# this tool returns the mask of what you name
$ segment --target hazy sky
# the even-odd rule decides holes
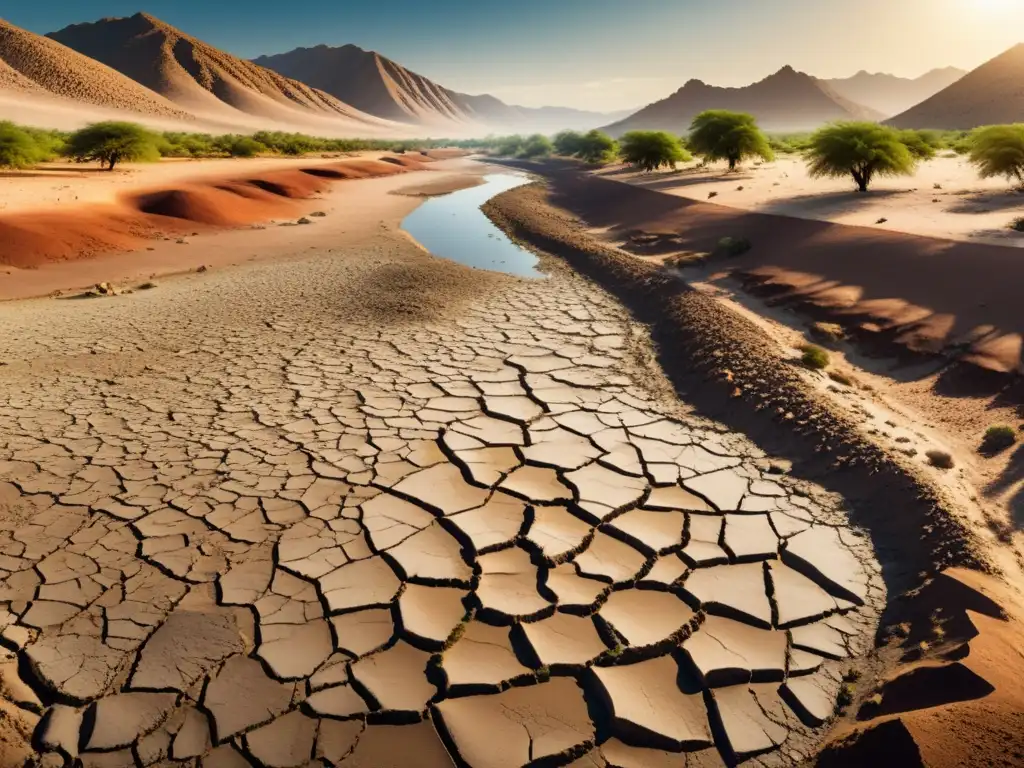
[[[1024,0],[385,0],[293,0],[47,0],[43,2],[9,2],[0,14],[12,23],[40,33],[107,16],[128,16],[142,9],[224,50],[244,57],[283,52],[299,46],[355,44],[375,50],[451,89],[471,93],[489,92],[510,102],[533,106],[551,104],[603,110],[638,107],[672,92],[691,77],[728,87],[748,84],[788,64],[819,77],[843,77],[862,69],[915,77],[932,68],[950,65],[970,69],[1024,40]]]

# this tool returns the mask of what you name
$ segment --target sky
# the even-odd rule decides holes
[[[354,44],[377,51],[450,89],[468,93],[490,93],[511,103],[533,106],[555,105],[606,111],[636,108],[668,95],[693,77],[719,86],[742,86],[765,77],[787,64],[820,78],[847,77],[862,69],[914,78],[935,67],[955,66],[969,70],[1024,40],[1024,0],[389,0],[385,2],[342,0],[48,0],[44,2],[11,2],[0,14],[11,23],[42,34],[70,24],[145,11],[217,47],[244,58],[283,52],[302,46]]]

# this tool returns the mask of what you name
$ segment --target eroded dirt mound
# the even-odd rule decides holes
[[[25,92],[54,95],[98,106],[134,111],[151,116],[185,119],[191,119],[190,115],[163,97],[106,65],[48,38],[23,30],[0,19],[0,89],[10,88]]]
[[[298,212],[294,201],[308,198],[325,189],[332,179],[361,178],[405,172],[401,166],[383,162],[354,160],[306,169],[272,170],[250,178],[212,180],[127,195],[122,204],[39,213],[15,213],[0,217],[0,265],[31,269],[50,262],[88,258],[104,252],[131,250],[162,234],[180,233],[187,223],[221,226],[235,226],[278,217],[290,217]]]

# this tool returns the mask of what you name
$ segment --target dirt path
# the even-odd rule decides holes
[[[648,336],[608,294],[561,268],[542,282],[468,270],[428,256],[399,230],[400,219],[414,199],[390,194],[387,179],[353,182],[376,213],[354,218],[343,206],[293,241],[263,247],[260,261],[164,281],[152,290],[88,300],[35,300],[0,304],[0,635],[5,759],[14,766],[41,747],[45,766],[79,757],[89,766],[163,765],[202,757],[202,765],[306,766],[313,757],[332,765],[374,766],[502,766],[549,758],[552,764],[617,765],[672,761],[711,766],[758,756],[766,764],[788,764],[812,754],[849,670],[869,645],[886,595],[871,545],[851,527],[837,496],[789,476],[742,435],[687,412],[655,366]]]

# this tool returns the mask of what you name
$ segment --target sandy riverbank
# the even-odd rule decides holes
[[[1003,178],[979,180],[976,169],[963,158],[942,156],[921,163],[914,177],[876,178],[867,194],[858,193],[851,179],[812,179],[807,175],[805,162],[797,157],[784,155],[769,163],[745,166],[733,174],[719,164],[702,170],[695,161],[679,166],[678,172],[637,173],[624,166],[612,166],[595,174],[676,196],[701,201],[709,200],[741,210],[839,223],[848,225],[929,237],[1024,248],[1024,234],[1008,229],[1013,220],[1024,215],[1024,197]]]

